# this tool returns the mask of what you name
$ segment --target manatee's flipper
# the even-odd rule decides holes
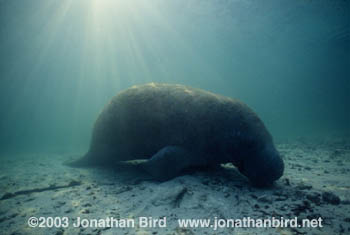
[[[160,150],[155,154],[146,162],[142,163],[141,167],[145,170],[157,180],[164,181],[168,180],[177,176],[180,175],[183,170],[189,167],[194,166],[199,164],[193,160],[197,159],[189,152],[185,149],[181,147],[173,146],[166,146]]]

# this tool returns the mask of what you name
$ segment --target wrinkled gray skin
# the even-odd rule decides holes
[[[72,166],[83,166],[112,165],[122,161],[138,159],[150,159],[142,164],[143,169],[159,180],[168,180],[180,174],[184,169],[198,167],[213,166],[225,163],[231,163],[237,167],[242,174],[249,178],[252,183],[261,186],[268,185],[282,176],[284,168],[283,160],[275,148],[271,136],[258,116],[247,106],[239,101],[202,90],[180,85],[150,83],[145,85],[132,87],[116,95],[100,114],[94,126],[90,149],[82,159],[68,164]]]

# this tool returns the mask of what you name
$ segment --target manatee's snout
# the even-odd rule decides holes
[[[278,179],[283,175],[284,167],[283,159],[276,149],[272,146],[267,146],[257,153],[250,156],[245,159],[242,165],[239,169],[241,173],[245,175],[254,185],[259,186],[266,186],[271,185],[274,181]]]

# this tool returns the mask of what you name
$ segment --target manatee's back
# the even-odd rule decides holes
[[[208,92],[180,85],[160,84],[151,83],[146,85],[132,87],[116,95],[102,112],[95,124],[89,153],[103,161],[107,161],[111,158],[115,161],[148,158],[164,147],[170,145],[184,146],[195,151],[201,148],[204,152],[217,151],[226,135],[234,135],[233,131],[250,125],[246,119],[257,118],[256,122],[262,122],[245,105],[237,101]]]

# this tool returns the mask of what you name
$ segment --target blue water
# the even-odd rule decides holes
[[[263,1],[255,0],[181,0],[175,1],[147,0],[103,0],[87,1],[81,0],[39,1],[1,0],[0,8],[0,152],[39,152],[43,151],[66,152],[85,152],[88,148],[93,124],[104,105],[118,92],[133,85],[151,82],[179,83],[203,89],[242,100],[256,111],[277,141],[302,137],[312,138],[350,135],[350,2],[341,0],[272,0]]]

